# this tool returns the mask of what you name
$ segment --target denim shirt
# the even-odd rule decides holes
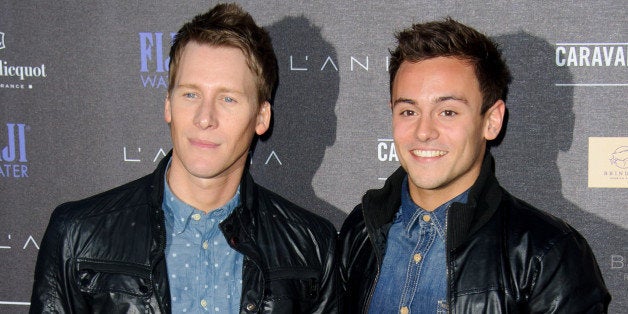
[[[242,268],[243,256],[229,246],[219,227],[219,223],[223,221],[240,203],[239,188],[236,194],[227,204],[220,208],[207,213],[198,210],[180,200],[173,194],[165,179],[163,206],[165,215],[166,233],[166,260],[173,313],[239,313],[242,285]]]
[[[432,211],[426,211],[415,204],[411,199],[408,188],[408,180],[407,175],[402,184],[401,206],[394,219],[388,234],[385,254],[378,281],[370,305],[369,313],[448,313],[447,299],[446,252],[446,216],[447,210],[452,203],[457,202],[466,203],[468,190]]]

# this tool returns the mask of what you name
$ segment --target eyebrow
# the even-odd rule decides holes
[[[218,89],[219,94],[220,93],[231,93],[245,95],[247,94],[245,92],[225,87],[222,87]],[[175,88],[186,88],[200,90],[201,88],[199,85],[192,83],[188,84],[179,84],[174,87]]]
[[[195,89],[199,89],[199,86],[195,84],[177,84],[173,87],[176,89],[177,88],[184,88]]]
[[[452,100],[461,102],[467,105],[469,104],[469,101],[465,98],[458,97],[456,96],[450,95],[448,96],[442,96],[435,98],[430,102],[434,104]],[[394,100],[392,108],[393,107],[397,106],[396,105],[401,103],[413,105],[417,105],[417,103],[415,100],[407,98],[399,98],[395,100]]]
[[[402,103],[413,105],[416,105],[416,102],[414,100],[407,98],[399,98],[393,101],[395,102],[392,103],[392,107],[395,107],[397,104]]]
[[[437,98],[432,102],[437,103],[451,100],[455,101],[458,101],[468,105],[469,103],[469,101],[465,98],[463,98],[451,95],[452,96],[442,96]]]

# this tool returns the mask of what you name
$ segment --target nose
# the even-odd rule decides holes
[[[416,128],[416,134],[419,140],[424,142],[432,140],[438,138],[439,134],[438,129],[437,131],[436,123],[431,116],[425,115],[418,120]]]
[[[213,100],[205,99],[199,106],[196,111],[194,119],[194,124],[198,127],[202,129],[214,128],[218,126],[216,106]]]

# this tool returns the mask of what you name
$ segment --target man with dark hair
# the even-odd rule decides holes
[[[598,313],[606,311],[610,298],[592,251],[583,237],[569,225],[512,196],[500,186],[494,175],[494,163],[486,143],[498,137],[504,123],[505,103],[510,74],[495,43],[479,32],[451,19],[415,25],[397,34],[398,45],[392,53],[390,69],[390,105],[392,113],[393,136],[401,167],[389,177],[382,189],[368,191],[344,223],[340,234],[341,270],[343,289],[341,312],[346,313],[583,313]]]
[[[104,193],[82,200],[61,205],[53,213],[39,252],[30,312],[167,313],[200,312],[246,313],[337,313],[335,246],[336,234],[333,225],[326,220],[301,208],[255,183],[247,171],[247,161],[252,142],[269,128],[271,116],[270,100],[278,75],[277,62],[268,33],[256,25],[251,16],[235,4],[222,4],[186,23],[176,35],[170,53],[169,83],[164,112],[172,137],[173,149],[160,163],[154,173]]]

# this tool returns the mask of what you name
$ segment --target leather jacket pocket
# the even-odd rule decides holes
[[[287,269],[278,269],[270,270],[268,276],[268,282],[266,294],[269,299],[275,300],[286,299],[304,301],[311,301],[316,299],[320,290],[319,276],[320,277],[319,271],[308,268],[289,268]]]
[[[82,293],[94,296],[100,294],[120,294],[138,297],[142,299],[148,298],[153,292],[151,277],[151,271],[149,267],[137,264],[108,261],[94,260],[82,260],[78,259],[76,264],[78,285]]]

